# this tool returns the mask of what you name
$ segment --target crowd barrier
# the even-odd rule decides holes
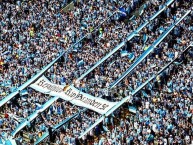
[[[68,122],[72,119],[78,116],[80,114],[78,113],[75,114],[61,122],[61,123],[58,124],[53,127],[52,132],[53,132]],[[38,145],[39,144],[43,141],[49,136],[49,132],[48,131],[42,135],[42,137],[35,142],[34,145]]]
[[[27,118],[24,120],[26,121],[24,121],[20,124],[18,126],[11,134],[13,138],[21,129],[22,129],[33,120],[42,112],[46,110],[49,106],[55,102],[59,97],[54,97],[52,98],[47,102],[43,105],[42,105],[41,109],[37,110]]]
[[[68,12],[69,10],[73,10],[74,8],[74,1],[71,1],[70,3],[65,6],[65,7],[60,10],[60,12]]]
[[[15,92],[13,92],[7,96],[2,100],[0,102],[0,107],[1,107],[11,99],[15,96],[20,93],[20,91],[24,89],[30,85],[31,85],[31,83],[35,82],[38,78],[42,76],[53,64],[59,60],[62,55],[63,57],[63,54],[59,55],[58,57],[45,67],[37,74],[25,83],[18,88],[17,89]]]
[[[76,80],[77,82],[84,78],[87,75],[92,71],[106,60],[121,48],[125,45],[127,41],[129,41],[137,34],[146,26],[152,21],[168,7],[174,0],[169,0],[163,7],[162,9],[161,9],[152,16],[147,21],[141,25],[127,37],[125,41],[122,42],[117,46],[110,52],[104,57],[100,60],[92,67],[82,75]]]
[[[176,58],[175,58],[169,63],[165,66],[158,72],[148,79],[147,81],[142,84],[135,90],[131,93],[131,96],[129,96],[128,96],[123,99],[115,106],[100,118],[90,127],[80,136],[78,137],[81,138],[87,134],[89,132],[96,126],[105,119],[105,117],[109,116],[111,114],[126,102],[129,100],[130,100],[130,99],[132,95],[133,97],[136,94],[142,89],[150,82],[152,81],[165,70],[179,58],[179,56]],[[182,53],[183,53],[193,47],[193,44],[192,44],[188,46]]]
[[[153,44],[142,54],[138,58],[119,78],[111,84],[110,84],[109,88],[111,89],[115,86],[121,81],[130,73],[146,58],[154,49],[157,45],[159,45],[160,42],[173,30],[176,25],[178,25],[178,23],[180,23],[189,13],[190,15],[191,10],[188,10],[185,15],[184,15],[178,20],[167,29]]]

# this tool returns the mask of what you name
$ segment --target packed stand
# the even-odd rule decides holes
[[[16,134],[15,139],[16,139],[23,143],[33,143],[39,140],[43,135],[49,131],[49,127],[53,128],[54,127],[66,119],[67,119],[77,113],[79,113],[78,117],[72,120],[68,126],[69,129],[66,132],[67,134],[76,136],[76,137],[81,135],[88,127],[89,126],[94,123],[94,121],[98,119],[100,115],[98,113],[91,111],[87,111],[83,113],[83,109],[84,108],[73,105],[71,103],[61,100],[63,99],[59,99],[55,102],[43,112],[39,114],[39,116],[32,121],[22,130],[18,133]],[[65,129],[61,127],[60,132],[64,130]]]
[[[83,47],[79,48],[80,49],[75,49],[71,52],[70,52],[67,60],[64,60],[64,58],[61,58],[60,62],[49,69],[46,75],[49,78],[55,83],[60,84],[64,84],[62,83],[69,84],[74,83],[76,80],[78,78],[92,66],[103,57],[104,57],[106,53],[110,51],[121,42],[141,24],[143,23],[145,19],[150,17],[149,14],[152,14],[156,12],[156,9],[154,9],[155,5],[149,2],[145,2],[143,6],[142,7],[144,11],[144,13],[140,16],[135,16],[137,17],[136,21],[126,22],[122,21],[128,17],[121,14],[124,12],[118,12],[122,15],[121,20],[119,19],[118,14],[113,16],[108,20],[103,23],[99,30],[95,31],[90,35],[88,39],[83,40],[82,43],[84,43]],[[113,31],[110,34],[109,31]],[[65,63],[63,62],[66,61]]]
[[[135,106],[137,109],[134,115],[129,115],[124,118],[120,118],[119,122],[115,124],[114,123],[117,118],[115,116],[121,116],[121,111],[116,111],[113,119],[111,115],[106,121],[100,124],[94,129],[91,131],[93,135],[90,137],[91,133],[85,136],[82,142],[88,142],[92,141],[94,145],[113,144],[119,144],[123,145],[130,144],[152,144],[157,145],[162,144],[166,145],[177,144],[188,145],[193,143],[193,105],[192,95],[193,97],[193,82],[192,84],[193,77],[192,73],[193,69],[193,48],[187,52],[164,71],[159,75],[161,81],[156,79],[153,81],[133,97],[131,103],[128,102],[120,108],[129,109],[129,106]],[[104,125],[109,129],[100,129],[98,133],[99,126],[103,126]],[[94,136],[97,136],[98,139],[93,140]],[[145,92],[147,96],[143,94]]]
[[[79,39],[77,38],[84,36],[88,32],[86,29],[82,30],[83,24],[93,28],[97,25],[99,20],[104,19],[111,14],[113,9],[111,4],[107,7],[103,8],[101,2],[94,2],[81,1],[74,6],[75,13],[70,12],[64,13],[59,13],[64,4],[56,1],[37,1],[33,3],[29,1],[21,3],[18,0],[17,4],[8,3],[2,3],[0,8],[1,12],[4,11],[4,13],[0,15],[2,25],[1,26],[1,30],[0,53],[2,54],[0,58],[0,72],[1,89],[0,91],[1,99],[7,95],[30,78],[44,66],[52,61],[58,54],[60,52],[74,43]],[[19,123],[20,123],[37,109],[37,107],[43,105],[49,98],[49,96],[40,94],[29,88],[30,97],[27,95],[22,96],[17,96],[1,108],[2,121],[1,125],[1,129],[8,130],[7,132],[13,131]],[[13,116],[19,117],[21,121],[15,120]],[[71,24],[72,27],[65,30],[67,25]],[[95,6],[91,10],[90,8],[91,4]],[[77,21],[78,16],[81,15],[81,19]],[[78,34],[71,35],[72,31]],[[91,17],[89,12],[93,12]],[[100,8],[101,12],[96,11]],[[76,36],[76,40],[72,39]],[[63,38],[66,42],[62,41]],[[69,23],[64,23],[66,21]]]
[[[3,2],[0,7],[1,15],[0,14],[1,26],[0,24],[1,30],[0,53],[2,54],[0,58],[0,69],[1,73],[0,77],[1,87],[0,91],[1,95],[1,99],[12,92],[37,73],[63,51],[70,47],[75,43],[81,38],[98,26],[102,20],[104,20],[120,7],[123,1],[109,3],[104,7],[104,1],[90,1],[82,0],[75,3],[73,9],[66,12],[61,11],[63,3],[55,0],[50,1],[46,0],[47,1],[41,0],[43,1],[36,1],[32,3],[31,1],[19,2],[18,0],[17,4],[13,4],[8,2]],[[80,42],[78,45],[82,45]]]
[[[126,25],[122,19],[124,18],[122,17],[129,18],[127,14],[127,6],[130,6],[129,3],[119,1],[120,5],[116,6],[117,8],[123,5],[124,5],[123,9],[121,9],[107,20],[103,22],[103,24],[95,30],[91,30],[92,32],[93,33],[89,33],[87,37],[76,45],[72,50],[67,53],[61,58],[61,62],[60,65],[56,65],[51,68],[48,72],[47,75],[50,79],[54,79],[54,82],[60,84],[60,79],[61,77],[66,84],[71,84],[92,66],[98,61],[102,58],[116,46],[126,38],[126,37],[134,30],[129,28],[129,25]]]
[[[169,38],[171,38],[171,35],[169,35],[169,37],[166,40],[165,39],[163,43],[161,43],[159,46],[161,47],[162,45],[163,48],[165,53],[165,62],[160,63],[158,66],[160,68],[167,64],[168,62],[170,62],[174,57],[177,57],[177,55],[175,54],[175,52],[179,52],[180,53],[183,49],[186,48],[190,43],[192,41],[192,35],[191,34],[193,33],[191,32],[191,22],[188,22],[190,20],[191,21],[191,17],[188,17],[183,21],[180,24],[183,23],[183,25],[180,26],[177,26],[177,28],[172,33],[173,33],[173,38],[174,38],[172,42],[168,41]],[[119,96],[121,94],[121,96],[124,96],[128,95],[126,92],[126,91],[129,92],[129,91],[132,91],[133,89],[136,89],[138,85],[139,86],[140,84],[143,83],[146,79],[145,79],[142,82],[138,83],[135,82],[135,83],[131,83],[131,82],[125,81],[126,84],[130,83],[129,84],[135,84],[136,85],[135,88],[133,88],[129,86],[119,86],[120,89],[120,94],[116,96]],[[177,9],[176,14],[177,14],[177,18],[179,18],[179,15],[181,15],[182,16],[185,13],[185,10],[184,10],[186,8],[187,11],[187,7],[186,7],[187,5],[184,6],[184,5],[182,6],[183,8],[181,8],[181,12],[179,12]],[[152,62],[156,62],[156,60],[154,59],[155,53],[149,57],[149,60],[148,61],[150,60],[152,65],[153,64]],[[135,76],[133,77],[136,80],[137,77],[142,78],[140,77],[141,73],[145,73],[145,71],[139,72],[139,70],[138,70],[138,75],[136,75],[136,79]],[[157,72],[159,69],[158,68],[154,70],[151,70],[149,71],[151,75]],[[168,48],[172,47],[174,45],[175,51],[173,50],[169,52],[169,51],[165,51]],[[174,20],[172,18],[170,24],[172,24],[175,21],[176,18],[174,17]],[[156,56],[156,58],[158,61],[161,62],[161,61],[159,61],[159,57]],[[128,91],[128,88],[127,87],[129,87],[131,90]],[[147,94],[143,91],[143,96],[144,94]],[[118,88],[116,88],[117,92],[119,89]],[[84,82],[85,85],[89,85]],[[146,43],[148,44],[148,39]],[[179,52],[179,49],[181,49],[181,51]],[[179,3],[176,3],[177,6]],[[163,32],[163,30],[160,33],[162,33]],[[176,43],[178,39],[178,43]],[[149,74],[147,78],[150,76]],[[91,88],[87,86],[87,88]],[[112,94],[112,90],[111,90],[111,94]],[[91,92],[95,92],[95,91],[91,91]],[[169,42],[169,44],[166,43]],[[169,54],[171,52],[172,54]],[[119,73],[116,73],[116,74],[119,74]],[[124,121],[121,122],[124,123]],[[170,15],[170,13],[168,15]],[[161,51],[159,53],[161,53]],[[160,29],[157,29],[160,30]],[[161,60],[161,57],[160,57]],[[112,61],[109,61],[112,62]],[[139,69],[139,68],[136,68]],[[121,98],[118,98],[121,99]],[[92,85],[92,83],[91,84]],[[116,129],[115,129],[117,131]]]
[[[72,11],[67,13],[68,15],[58,12],[63,4],[53,1],[48,3],[47,1],[36,1],[33,5],[30,1],[22,3],[18,2],[17,5],[6,3],[1,4],[1,11],[6,11],[2,16],[1,14],[2,30],[1,38],[2,38],[0,51],[3,54],[0,59],[1,64],[1,96],[2,98],[11,92],[30,78],[54,58],[57,54],[63,50],[64,45],[68,47],[77,41],[80,36],[84,36],[89,30],[86,28],[94,29],[94,27],[98,25],[99,20],[106,18],[122,5],[124,1],[109,3],[108,7],[102,8],[103,2],[91,2],[87,3],[87,1],[76,3],[75,8],[74,9],[78,11],[72,14]],[[29,88],[27,90],[27,94],[21,96],[17,96],[6,104],[1,108],[2,120],[2,128],[9,134],[21,123],[26,120],[26,118],[45,103],[51,96],[41,94]],[[64,20],[68,20],[69,24],[73,23],[74,27],[69,28],[68,32],[64,31],[65,25]],[[76,18],[81,14],[81,20],[75,22]],[[139,2],[131,6],[130,10],[135,8],[135,5],[139,5]],[[89,12],[93,11],[91,18],[85,11]],[[58,24],[48,22],[52,20],[57,20]],[[81,22],[81,28],[79,31],[78,27]],[[94,8],[90,9],[90,5],[94,5]],[[76,34],[71,35],[73,30]],[[98,13],[97,9],[100,9],[100,13]],[[107,24],[111,25],[109,20]],[[48,15],[44,13],[48,11]],[[118,17],[117,13],[114,17]],[[128,7],[128,4],[124,5]],[[51,25],[52,29],[49,29]],[[6,131],[7,128],[10,131]],[[17,11],[12,12],[13,10]]]
[[[66,135],[64,135],[65,137],[64,136],[65,140],[64,138],[65,141],[63,142],[67,143],[69,142],[69,138],[72,137],[75,142],[75,138],[74,134],[68,132],[72,131],[71,130],[71,127],[69,127],[67,132],[63,133]],[[165,28],[166,30],[167,26],[161,26],[160,30],[159,28],[157,28],[157,32],[161,34],[164,30],[162,29]],[[189,35],[186,36],[190,38],[191,35],[189,34],[191,34],[190,31],[189,31],[186,29],[185,29],[182,34],[183,36],[183,34],[188,32]],[[168,25],[173,23],[177,18],[174,17],[174,21],[172,18],[171,21]],[[147,44],[151,42],[151,43],[155,40],[147,40],[146,44],[147,42]],[[184,9],[182,9],[181,15],[184,14]],[[180,12],[178,11],[174,14],[180,14]],[[183,48],[184,48],[190,43],[187,43],[187,45],[184,45]],[[162,21],[161,24],[164,24],[164,21]],[[181,46],[175,46],[178,48]],[[87,85],[85,82],[83,83],[86,85]],[[187,27],[188,29],[191,27]],[[170,14],[171,13],[167,14],[170,15]],[[154,56],[150,57],[153,58],[153,57]],[[180,38],[175,38],[178,39]],[[95,91],[90,91],[93,92]],[[187,25],[189,25],[188,23]],[[184,25],[183,27],[185,27]],[[149,29],[151,29],[150,27]],[[151,32],[150,34],[152,34]],[[136,39],[135,41],[137,41]],[[112,62],[111,60],[110,62]],[[168,58],[169,60],[169,57]],[[111,93],[112,95],[112,92]],[[112,99],[111,100],[112,102]]]
[[[52,82],[58,84],[62,84],[64,83],[62,78],[61,80],[58,72],[58,75],[56,75],[53,73],[57,71],[57,70],[61,71],[62,69],[61,65],[65,65],[61,62],[57,63],[47,72],[49,73],[46,73],[46,76],[51,79]],[[92,115],[90,113],[90,111],[85,111],[87,112],[82,113],[81,118],[84,118],[81,120],[85,120],[85,122],[89,123],[85,125],[80,127],[80,124],[82,123],[78,122],[78,124],[76,118],[74,122],[73,120],[72,123],[74,126],[78,125],[78,129],[77,127],[78,131],[76,133],[78,136],[83,132],[85,131],[87,127],[93,124],[95,122],[93,122],[94,119],[92,119],[92,121],[90,121],[88,116]],[[72,133],[73,127],[72,129],[70,126],[68,133],[66,134],[71,133]],[[98,115],[94,115],[95,120],[100,116]],[[48,74],[53,74],[51,75]],[[38,134],[37,132],[36,135]],[[74,134],[70,134],[72,135]]]
[[[117,52],[109,58],[106,61],[80,81],[75,84],[77,88],[88,93],[99,97],[108,96],[108,93],[112,93],[112,90],[107,90],[109,86],[125,72],[129,67],[147,48],[151,46],[154,41],[172,24],[179,18],[184,14],[189,7],[188,5],[181,5],[180,6],[178,2],[174,3],[171,7],[167,9],[154,20],[146,27],[141,31],[139,35],[130,40],[121,50]],[[181,47],[181,44],[185,48],[189,43],[192,39],[192,33],[191,18],[190,16],[180,23],[184,25],[179,25],[174,28],[173,34],[168,36],[155,50],[143,63],[143,68],[140,64],[138,71],[134,72],[140,75],[144,75],[145,72],[140,73],[140,69],[147,70],[148,69],[150,73],[145,75],[151,75],[152,71],[157,70],[163,66],[175,56]],[[147,11],[144,15],[143,19],[147,19],[146,15],[150,13]],[[173,39],[170,43],[166,43],[169,39]],[[152,9],[157,8],[154,6],[151,7],[153,8],[148,10],[153,11]],[[147,77],[146,76],[142,76],[141,78]],[[120,83],[116,89],[121,85]],[[127,51],[125,56],[124,52]],[[179,5],[179,8],[175,7]],[[136,81],[133,83],[137,84]],[[172,43],[174,46],[173,48]]]
[[[4,54],[0,59],[0,68],[3,73],[0,77],[2,81],[8,83],[9,87],[2,86],[1,94],[9,93],[10,87],[17,87],[22,84],[52,60],[63,50],[70,47],[73,43],[77,42],[80,37],[92,31],[99,23],[102,20],[111,14],[115,9],[107,6],[107,11],[102,7],[104,4],[99,2],[95,5],[101,8],[95,8],[105,12],[100,14],[100,16],[87,17],[88,13],[93,10],[85,8],[88,7],[81,3],[74,7],[78,7],[77,12],[69,12],[67,16],[62,13],[56,16],[53,15],[60,11],[53,7],[49,10],[49,15],[45,16],[43,13],[47,12],[46,5],[55,5],[45,2],[45,8],[41,9],[42,2],[37,2],[37,5],[28,4],[32,9],[39,11],[43,18],[42,23],[40,27],[32,26],[30,20],[38,14],[33,13],[29,14],[30,10],[25,10],[20,13],[20,7],[14,6],[17,10],[14,17],[11,21],[16,20],[20,25],[22,22],[25,28],[18,28],[27,33],[20,33],[17,29],[18,29],[15,23],[10,25],[9,18],[3,29],[8,28],[8,31],[2,34],[1,37],[9,42],[9,39],[13,37],[10,43],[5,43],[4,41],[0,41],[3,47],[0,47],[0,51]],[[89,35],[87,39],[78,44],[69,55],[66,66],[62,63],[56,63],[46,74],[53,82],[58,84],[67,83],[71,83],[73,79],[79,76],[92,65],[100,59],[120,42],[126,38],[127,34],[111,35],[116,31],[118,34],[124,31],[130,33],[144,21],[139,18],[135,21],[128,24],[138,23],[132,28],[121,21],[117,21],[119,15],[115,15],[114,17],[103,24],[102,28]],[[13,130],[18,125],[18,121],[15,121],[12,116],[9,116],[10,113],[18,112],[14,115],[20,117],[20,123],[33,112],[38,108],[35,108],[42,105],[51,97],[36,92],[31,89],[30,93],[31,97],[25,96],[18,100],[16,105],[13,105],[15,101],[13,100],[4,106],[8,110],[2,112],[0,120],[1,120],[1,128],[5,129],[6,138],[8,138],[10,130]],[[52,105],[49,109],[40,115],[34,122],[39,124],[34,127],[29,126],[24,129],[24,134],[30,135],[30,143],[41,137],[47,130],[49,125],[53,126],[80,110],[80,107],[75,106],[63,101],[58,101]],[[67,136],[64,137],[64,143],[70,143],[69,139],[73,137],[73,140],[82,133],[100,116],[93,112],[86,111],[77,119],[73,120],[71,125],[64,132]],[[177,28],[177,33],[173,32],[176,36],[174,36],[178,43],[172,51],[173,52],[181,48],[181,44],[185,48],[188,44],[186,40],[192,40],[191,33],[192,29],[191,23]],[[141,46],[133,45],[130,51],[135,52],[136,59],[146,46],[145,44],[150,44],[155,40],[150,38],[145,43],[141,43]],[[148,31],[148,34],[154,37],[162,33],[164,28],[157,28],[155,34],[151,34],[153,29],[150,24],[144,32]],[[149,14],[153,14],[158,8],[154,10],[154,6],[147,2],[147,6],[151,11],[150,13],[148,9],[143,14],[144,20],[149,17]],[[88,91],[84,88],[92,87],[89,85],[85,87],[84,85],[88,85],[84,81],[89,81],[85,79],[82,84],[83,89],[77,86],[78,88],[95,96],[99,95],[91,93],[96,91]],[[80,12],[83,18],[82,23],[76,21],[79,15],[75,15],[81,10],[83,11],[87,10],[89,12]],[[4,38],[9,32],[12,35],[10,29],[16,30],[16,35],[8,38]],[[171,18],[173,14],[171,7],[166,13],[167,17]],[[57,20],[56,23],[49,23],[44,19],[48,17],[53,20]],[[66,21],[68,21],[70,25],[75,25],[67,29],[69,29],[66,34]],[[185,36],[178,35],[180,27],[184,29],[182,34],[189,34]],[[131,41],[134,45],[135,44],[143,39],[141,37]],[[166,59],[171,60],[169,51],[165,51]],[[106,61],[103,70],[109,71],[108,64]],[[19,21],[17,16],[23,14],[24,20]],[[111,59],[119,58],[121,54],[115,54]],[[127,57],[125,61],[122,57],[121,60],[118,64],[129,61]],[[168,48],[168,44],[161,44],[165,49]],[[86,2],[87,5],[93,5],[92,1]],[[182,9],[180,9],[174,12],[181,14]],[[170,19],[172,20],[166,19],[172,23],[176,18]],[[54,26],[58,21],[59,24],[56,29]],[[123,68],[120,72],[124,72],[127,68]],[[100,90],[105,88],[99,84]],[[156,26],[158,20],[152,23]],[[109,37],[106,33],[112,31]],[[150,61],[153,59],[154,55],[150,56]],[[117,8],[124,3],[120,0],[120,4]],[[159,68],[166,63],[162,64],[158,64]],[[53,30],[48,28],[52,24]],[[112,30],[105,30],[106,26]],[[92,74],[94,76],[96,72],[100,72],[100,69]],[[53,110],[53,108],[57,108],[58,105],[60,109]],[[1,19],[4,20],[4,16],[0,15]],[[119,30],[114,30],[114,29],[120,26]],[[113,42],[114,39],[118,39],[116,43]],[[82,25],[82,29],[79,30],[80,24]],[[92,21],[86,21],[86,19],[92,19]],[[157,69],[149,71],[151,72],[157,71]],[[94,10],[93,14],[99,12]],[[24,60],[26,53],[28,57]],[[174,52],[171,57],[175,57]],[[16,137],[21,138],[21,134]],[[98,51],[99,49],[103,50],[102,52]],[[138,46],[141,51],[137,50]],[[165,23],[165,27],[169,25]],[[5,128],[9,128],[7,132]],[[45,28],[41,29],[42,25]],[[61,109],[64,111],[57,111]],[[115,128],[114,132],[118,130]],[[118,77],[117,75],[113,80]],[[34,15],[31,18],[30,15]],[[93,57],[89,56],[93,54]],[[11,44],[12,41],[14,45]],[[99,57],[94,57],[96,55]]]
[[[30,54],[29,59],[29,61],[25,60],[16,68],[14,65],[11,69],[14,74],[11,75],[11,81],[7,81],[2,78],[3,82],[7,82],[1,84],[6,84],[10,86],[13,86],[10,84],[15,83],[13,84],[17,85],[10,89],[12,89],[12,91],[20,85],[22,84],[21,82],[31,78],[32,70],[28,68],[29,66],[34,68],[32,64],[34,63],[38,68],[38,70],[42,69],[38,65],[43,63],[39,62],[42,61],[42,55],[39,53],[45,51],[43,52],[49,53],[49,61],[51,61],[52,57],[50,52],[46,50],[41,51],[40,45],[39,44],[43,45],[41,46],[46,46],[46,44],[42,44],[40,38],[42,38],[46,40],[48,38],[44,38],[49,34],[48,29],[44,28],[44,30],[41,30],[42,26],[43,26],[47,23],[49,25],[47,22],[43,21],[37,29],[35,23],[30,26],[31,24],[28,24],[31,17],[26,15],[31,15],[37,15],[33,13],[32,14],[30,13],[30,9],[25,9],[26,5],[31,7],[31,10],[38,10],[35,6],[30,3],[25,3],[21,5],[20,3],[17,5],[13,5],[9,6],[7,5],[4,7],[9,7],[14,10],[14,6],[17,8],[18,14],[23,8],[25,15],[21,17],[25,19],[29,18],[28,19],[28,22],[24,20],[20,22],[25,26],[19,29],[23,29],[27,31],[27,28],[30,27],[29,34],[29,38],[27,32],[26,35],[22,40],[17,42],[19,46],[17,47],[17,51],[21,50],[21,59],[24,58],[24,54],[28,53],[23,51],[22,46],[27,46]],[[9,130],[13,131],[16,128],[18,124],[25,120],[24,118],[26,118],[36,110],[40,106],[44,104],[46,100],[47,100],[51,97],[50,96],[41,94],[29,89],[29,93],[31,94],[30,98],[26,95],[21,97],[17,97],[12,100],[5,105],[1,111],[2,114],[9,114],[9,119],[15,117],[19,117],[21,121],[15,121],[14,119],[14,125],[10,127],[12,128]],[[5,47],[2,47],[3,57],[10,55],[12,51],[16,50],[6,44],[4,45],[9,47],[9,51],[5,51]],[[35,48],[28,46],[28,42],[32,40],[32,41],[36,39],[35,38],[37,33],[37,38],[38,44],[34,43],[33,46],[37,46],[37,49],[40,49],[40,50],[32,50],[32,53],[31,50]],[[1,58],[1,59],[3,66],[2,71],[4,72],[5,70],[9,71],[7,67],[7,70],[5,67],[6,65],[15,60],[11,57],[10,57],[8,62],[5,64],[4,58]],[[49,10],[51,11],[49,15],[45,16],[46,18],[53,14],[54,13],[53,11],[59,12],[53,9]],[[14,81],[16,78],[18,73],[21,74],[18,76],[20,80],[19,83]],[[40,3],[36,2],[40,11],[41,6],[45,6],[39,2]],[[10,29],[15,29],[16,26],[12,24],[9,25],[11,25]],[[48,7],[49,9],[49,3],[45,2],[46,8]],[[4,91],[4,87],[2,91],[2,96],[6,95]],[[77,7],[81,7],[80,9],[82,9],[81,4],[79,3],[78,3]],[[75,19],[70,19],[70,23],[73,23]],[[27,79],[24,75],[28,75],[29,72],[29,77]],[[94,23],[93,25],[89,24],[89,26],[94,28]],[[71,38],[65,39],[67,38],[64,39],[68,42]],[[105,14],[104,15],[106,18],[107,13],[103,10]],[[19,112],[12,116],[13,112]],[[18,19],[17,18],[17,13],[16,13],[14,18]],[[83,9],[87,9],[85,4]],[[4,122],[9,122],[7,118]],[[43,14],[45,10],[41,11],[42,15]],[[43,36],[44,31],[47,35]],[[60,39],[63,44],[65,42],[61,39]],[[32,56],[34,55],[34,51],[36,54],[36,56]],[[62,32],[61,28],[57,28],[61,31]],[[122,5],[122,2],[120,1],[120,5]],[[61,18],[59,14],[57,17]],[[27,45],[25,40],[25,39],[27,39]],[[22,64],[26,66],[23,68]],[[8,77],[7,73],[4,75]],[[92,1],[88,3],[92,4]],[[9,34],[12,31],[8,31]],[[50,47],[53,44],[49,44]],[[12,23],[12,18],[11,20],[10,24],[11,23]],[[84,22],[84,27],[86,27],[85,24]],[[1,36],[4,38],[5,35]],[[55,9],[59,10],[57,7]],[[82,35],[82,36],[86,34],[87,33],[83,34]],[[7,31],[4,33],[7,34]],[[55,4],[51,4],[52,6]],[[100,7],[102,4],[98,6]],[[34,26],[36,30],[34,30]],[[6,38],[4,39],[8,39],[10,38]],[[33,58],[31,61],[31,57]],[[38,58],[34,58],[32,57],[36,57]],[[44,64],[41,66],[45,66]],[[19,71],[23,71],[21,72],[17,72]],[[103,15],[102,13],[99,14]],[[18,70],[16,69],[21,68]],[[116,5],[116,3],[113,4]],[[98,24],[97,21],[96,24]],[[20,60],[17,61],[20,62]],[[54,72],[53,75],[55,75]],[[23,78],[23,80],[20,79]]]
[[[64,142],[68,143],[69,142],[69,138],[72,137],[74,138],[78,136],[86,130],[86,128],[87,128],[95,122],[91,121],[90,121],[89,117],[87,117],[89,112],[88,111],[84,113],[82,113],[82,115],[84,122],[87,122],[88,124],[85,123],[82,127],[80,124],[82,124],[76,119],[71,122],[72,125],[69,126],[69,127],[65,133],[67,135],[64,139]],[[54,74],[53,73],[54,72],[58,70],[61,71],[62,69],[61,65],[64,65],[61,63],[56,64],[54,65],[56,66],[52,66],[54,67],[49,70],[52,70],[50,74],[50,71],[49,71],[47,75],[52,74],[53,74],[52,76],[50,75],[50,77],[52,81],[53,82],[58,84],[59,83],[60,85],[61,81],[58,76],[58,80],[57,78],[57,74],[55,78],[54,76],[56,75]],[[159,26],[157,29],[157,35],[162,33],[165,30],[160,29],[162,28],[167,28],[167,24],[168,25],[170,24],[175,20],[171,20],[171,23],[168,24],[167,23],[165,27],[160,26],[162,27],[159,29]],[[150,45],[153,41],[154,42],[155,38],[154,40],[148,39],[146,43],[147,44],[149,43]],[[78,126],[76,131],[74,133],[72,126],[77,126]],[[133,43],[137,43],[138,40],[134,40],[135,42]],[[175,14],[177,14],[181,13],[177,11]],[[58,65],[59,64],[59,65],[60,69],[57,69]],[[160,24],[160,25],[165,23],[163,22],[161,23]],[[95,119],[99,117],[99,116],[93,118],[95,118]],[[156,25],[157,24],[156,22],[158,21],[155,21]],[[144,47],[146,46],[141,45]],[[136,49],[135,47],[134,51]],[[112,98],[111,101],[113,100],[114,101]],[[156,31],[155,34],[156,36]],[[149,29],[151,29],[150,27]],[[186,32],[185,30],[184,32]],[[151,32],[150,34],[152,34]],[[59,72],[58,75],[59,76]],[[145,30],[146,32],[146,29]],[[178,47],[179,49],[179,46]],[[153,59],[153,56],[152,57]],[[77,135],[74,135],[75,134]]]

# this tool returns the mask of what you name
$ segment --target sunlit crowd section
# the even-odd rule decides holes
[[[46,144],[69,145],[136,145],[140,144],[149,145],[193,145],[193,27],[193,7],[192,0],[67,0],[0,0],[0,145],[42,145]],[[41,76],[46,78],[55,85],[59,85],[65,89],[72,86],[79,91],[96,99],[102,99],[115,104],[108,112],[126,98],[128,99],[108,115],[96,111],[85,106],[77,105],[71,100],[49,94],[50,92],[40,91],[29,85],[14,95],[17,90],[41,71],[61,54],[59,59],[38,78],[31,83],[35,83]],[[4,101],[12,95],[9,101]],[[137,32],[140,27],[144,27]]]

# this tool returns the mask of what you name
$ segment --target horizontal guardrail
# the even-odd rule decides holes
[[[72,119],[78,116],[80,114],[78,113],[75,114],[68,118],[63,121],[55,126],[54,126],[52,130],[53,132],[59,128],[63,125],[70,121]],[[49,136],[49,132],[47,130],[47,132],[43,134],[41,138],[34,143],[34,145],[38,145],[39,144],[43,141]]]
[[[19,87],[17,89],[15,92],[13,92],[6,97],[0,101],[0,107],[1,107],[11,99],[15,96],[20,93],[20,91],[24,89],[34,82],[46,72],[54,63],[58,61],[62,55],[62,54],[60,55],[53,61],[45,67],[37,74],[25,83]]]
[[[39,115],[39,113],[43,112],[44,111],[52,104],[60,97],[54,97],[52,98],[47,102],[43,105],[42,104],[42,108],[40,110],[36,110],[35,112],[28,117],[26,117],[28,118],[24,120],[26,121],[24,121],[20,124],[18,126],[11,134],[13,138],[21,129],[22,129],[33,120]]]

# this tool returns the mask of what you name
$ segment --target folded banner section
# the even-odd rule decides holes
[[[105,113],[113,107],[118,102],[110,102],[101,98],[97,97],[95,97],[86,93],[81,92],[81,91],[76,88],[72,86],[65,86],[54,84],[48,80],[45,76],[43,76],[36,81],[36,82],[29,86],[32,88],[42,93],[51,95],[52,96],[56,96],[67,101],[69,101],[73,104],[84,107],[97,112],[100,114],[104,114]]]

